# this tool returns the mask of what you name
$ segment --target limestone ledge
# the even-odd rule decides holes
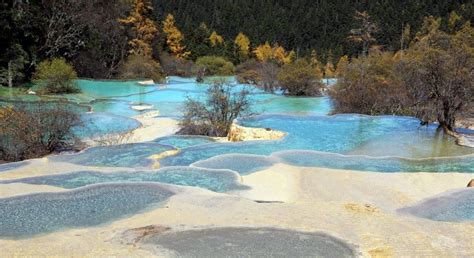
[[[231,126],[228,136],[228,141],[235,142],[243,141],[264,140],[276,140],[281,139],[287,135],[287,133],[281,131],[275,130],[268,128],[254,128],[246,127],[233,123]]]

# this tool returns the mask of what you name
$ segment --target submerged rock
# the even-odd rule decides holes
[[[145,104],[141,104],[139,105],[132,105],[131,108],[138,111],[141,111],[153,109],[155,107],[152,105]]]
[[[287,135],[287,133],[276,130],[269,128],[254,128],[246,127],[233,123],[231,126],[228,136],[228,140],[232,142],[246,141],[261,140],[275,140],[280,139]]]
[[[145,80],[147,81],[142,81],[138,82],[139,85],[146,86],[153,85],[156,83],[152,80]]]
[[[472,179],[467,185],[467,187],[474,187],[474,179]]]

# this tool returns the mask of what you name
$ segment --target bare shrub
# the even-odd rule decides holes
[[[200,135],[222,137],[226,137],[233,122],[238,117],[249,113],[251,104],[250,105],[249,91],[245,89],[236,92],[232,90],[232,86],[223,82],[214,82],[207,90],[205,100],[201,101],[196,99],[188,98],[185,104],[184,118],[180,122],[181,129],[177,134],[190,135]]]
[[[72,128],[81,124],[80,116],[76,113],[62,108],[48,108],[44,102],[30,107],[15,108],[10,106],[0,108],[0,160],[9,161],[17,161],[27,159],[40,157],[54,152],[73,148],[80,141],[73,135]]]

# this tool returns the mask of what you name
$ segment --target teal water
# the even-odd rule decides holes
[[[48,158],[52,161],[65,162],[86,166],[109,167],[149,167],[154,162],[149,157],[156,154],[171,150],[175,150],[172,146],[157,144],[159,143],[138,143],[136,144],[126,144],[89,148],[77,154],[52,156]]]
[[[0,199],[0,238],[13,239],[24,238],[71,228],[91,227],[132,215],[159,204],[165,201],[175,193],[159,184],[133,183],[127,184],[113,184],[97,185],[66,192],[54,193],[41,193]]]
[[[201,136],[183,136],[178,135],[174,136],[171,136],[159,138],[155,140],[154,141],[154,142],[166,145],[170,145],[178,149],[207,144],[213,143],[217,142],[215,140],[209,137]]]
[[[155,182],[186,186],[198,187],[217,192],[226,192],[234,190],[248,189],[240,184],[240,178],[237,173],[229,170],[216,170],[188,167],[170,167],[154,171],[142,171],[124,172],[104,173],[93,171],[83,171],[66,174],[55,175],[26,178],[16,180],[0,181],[0,184],[20,183],[38,185],[49,185],[68,189],[72,189],[94,184],[103,183],[116,183],[139,182]]]
[[[104,113],[87,113],[81,115],[82,120],[83,124],[73,129],[73,130],[76,135],[81,138],[94,138],[104,136],[111,134],[120,134],[125,133],[131,131],[140,127],[142,125],[136,120],[131,118],[115,115]]]
[[[413,206],[400,209],[399,212],[431,220],[453,222],[470,222],[474,221],[474,189],[470,188],[459,190],[452,192],[443,194],[424,200]]]
[[[473,148],[457,146],[452,138],[439,132],[435,126],[420,127],[417,119],[407,117],[387,116],[374,117],[357,115],[320,116],[296,116],[271,115],[259,117],[255,119],[241,121],[243,125],[256,127],[271,128],[289,133],[283,140],[233,143],[221,143],[185,148],[176,156],[165,158],[159,162],[164,166],[187,165],[221,155],[234,153],[243,154],[268,155],[281,151],[305,150],[313,152],[303,154],[287,155],[284,159],[290,164],[305,166],[318,166],[359,170],[389,172],[402,171],[413,172],[417,171],[438,172],[456,171],[461,172],[474,172],[474,160],[472,156],[456,159],[439,159],[433,157],[449,157],[474,154]],[[343,155],[323,156],[321,152],[328,153],[345,154]],[[234,163],[225,162],[226,166],[233,167]],[[383,147],[377,143],[383,142]]]
[[[445,135],[434,126],[420,126],[418,119],[398,116],[328,115],[333,108],[329,97],[299,98],[265,93],[259,89],[251,88],[251,99],[254,109],[259,115],[238,121],[245,126],[277,129],[288,133],[282,140],[229,143],[221,143],[207,137],[185,136],[168,136],[144,143],[116,145],[90,148],[76,154],[49,156],[49,164],[64,162],[93,167],[122,167],[123,172],[101,173],[89,168],[85,171],[0,182],[2,184],[18,182],[41,185],[48,185],[77,190],[60,193],[47,193],[0,199],[0,217],[5,219],[0,220],[0,238],[29,237],[68,228],[93,226],[136,213],[166,200],[172,192],[154,183],[165,183],[177,185],[198,187],[217,192],[225,192],[244,189],[239,182],[239,175],[247,175],[279,163],[305,167],[318,167],[353,170],[385,172],[451,172],[474,173],[474,149],[456,145],[452,137]],[[0,89],[0,104],[35,105],[41,100],[48,100],[47,105],[64,105],[81,113],[85,126],[75,129],[76,134],[83,138],[104,136],[108,134],[129,132],[141,125],[129,117],[142,113],[131,109],[133,104],[151,104],[163,116],[178,118],[182,116],[183,104],[187,97],[203,98],[208,84],[196,84],[193,79],[170,77],[166,85],[141,86],[133,82],[79,80],[78,84],[83,93],[48,97],[28,96]],[[429,209],[424,205],[414,208],[412,214],[426,218],[445,221],[459,221],[472,220],[472,192],[457,195],[445,202],[439,202]],[[0,171],[4,172],[24,166],[29,163],[13,163],[0,166]],[[152,161],[151,156],[166,151],[178,151],[175,155]],[[250,87],[236,83],[235,79],[229,78],[235,91]],[[150,169],[159,164],[162,168],[158,170]],[[14,97],[6,99],[6,93]]]

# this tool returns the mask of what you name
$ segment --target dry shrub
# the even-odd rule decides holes
[[[10,106],[0,108],[0,160],[9,161],[16,161],[33,158],[37,158],[55,152],[73,148],[79,142],[72,132],[72,128],[81,124],[80,116],[76,113],[62,108],[47,108],[41,103],[31,107],[25,108],[12,107]]]

